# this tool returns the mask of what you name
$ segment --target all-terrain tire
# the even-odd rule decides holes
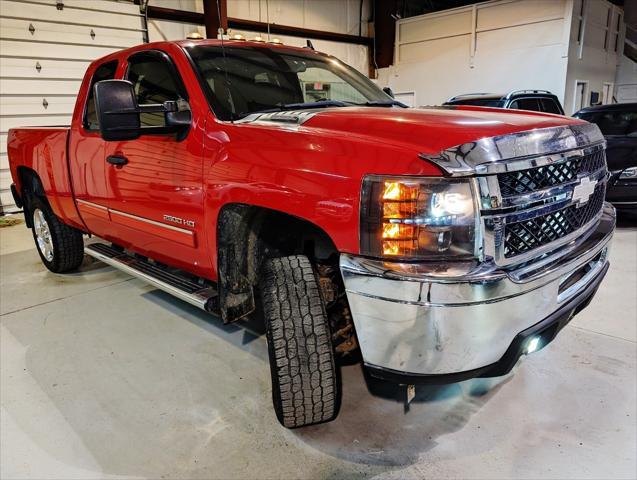
[[[33,227],[32,231],[37,250],[44,265],[51,271],[55,273],[61,273],[71,271],[77,269],[82,263],[84,256],[84,251],[83,236],[82,232],[63,223],[53,212],[48,203],[44,200],[37,196],[33,196],[29,203],[29,213],[31,217]],[[38,233],[36,230],[36,224],[41,223],[41,217],[39,222],[35,218],[40,215],[39,211],[46,223],[52,254],[48,256],[38,242]]]
[[[265,321],[272,380],[272,398],[277,417],[282,425],[290,429],[333,420],[337,416],[339,405],[339,390],[329,324],[313,268],[308,258],[300,255],[269,259],[264,262],[261,278],[260,291]]]

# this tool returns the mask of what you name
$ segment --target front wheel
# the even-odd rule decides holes
[[[288,429],[329,421],[335,418],[338,412],[339,391],[333,350],[328,321],[313,268],[308,258],[301,255],[291,256],[266,260],[263,267],[260,286],[271,370],[273,403],[279,422]]]
[[[43,263],[49,270],[55,273],[61,273],[76,269],[81,265],[84,256],[83,233],[78,230],[63,223],[53,212],[48,204],[38,197],[34,197],[28,206],[32,216],[32,231],[38,252]]]

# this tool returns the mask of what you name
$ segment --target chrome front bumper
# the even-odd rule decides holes
[[[401,264],[368,259],[342,254],[340,266],[364,362],[369,367],[418,376],[452,375],[480,370],[503,359],[517,335],[574,304],[579,296],[591,297],[590,288],[595,282],[595,288],[607,270],[609,245],[615,225],[615,213],[612,206],[605,204],[601,220],[591,232],[533,263],[514,269],[502,269],[494,265],[470,263],[424,264]],[[568,320],[579,308],[573,307],[567,312]]]

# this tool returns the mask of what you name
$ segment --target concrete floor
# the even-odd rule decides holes
[[[408,413],[389,388],[368,387],[358,365],[343,368],[344,397],[339,418],[330,424],[292,431],[280,427],[272,411],[265,338],[248,333],[242,326],[223,326],[220,321],[104,265],[87,260],[80,273],[54,276],[43,268],[24,225],[0,229],[1,428],[0,477],[9,478],[408,478],[636,478],[637,223],[623,225],[616,234],[608,277],[590,307],[577,317],[550,346],[525,360],[509,377],[419,389]]]

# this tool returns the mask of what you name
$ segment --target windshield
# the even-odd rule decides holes
[[[443,105],[468,105],[488,107],[500,107],[500,108],[504,106],[504,101],[497,98],[470,98],[468,99],[460,99],[447,102]]]
[[[327,57],[313,52],[279,52],[274,49],[259,47],[229,46],[225,45],[225,56],[220,46],[197,46],[186,48],[206,86],[208,99],[217,117],[223,120],[238,119],[251,113],[281,110],[288,108],[308,108],[324,106],[339,106],[355,104],[393,104],[393,100],[368,79],[354,69],[331,57]]]

